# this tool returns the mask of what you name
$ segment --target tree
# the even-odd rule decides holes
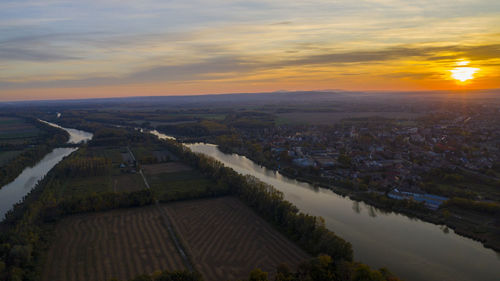
[[[31,261],[32,257],[33,247],[30,245],[14,245],[10,251],[9,255],[9,259],[10,263],[21,266],[26,264]]]
[[[386,280],[382,274],[381,272],[372,270],[367,265],[363,264],[357,264],[354,269],[352,281],[384,281]]]
[[[131,280],[132,281],[153,281],[152,278],[148,275],[140,275]]]
[[[258,269],[254,269],[250,274],[249,281],[268,281],[268,273],[266,272],[261,271],[263,270],[256,268]]]
[[[295,279],[293,274],[290,269],[286,264],[279,264],[276,270],[277,272],[275,277],[275,281],[292,281]]]

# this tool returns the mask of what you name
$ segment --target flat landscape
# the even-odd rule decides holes
[[[168,162],[166,163],[155,164],[147,165],[143,165],[143,169],[146,174],[152,175],[156,175],[164,173],[172,173],[190,171],[192,170],[192,168],[182,163],[178,162]]]
[[[42,277],[42,281],[105,281],[115,277],[121,280],[128,280],[140,274],[153,272],[159,270],[178,270],[185,269],[182,261],[160,218],[160,210],[154,206],[142,207],[144,208],[123,209],[106,212],[72,216],[64,219],[57,223],[53,240],[46,259]]]
[[[171,217],[175,227],[186,244],[196,268],[207,281],[247,279],[250,272],[256,267],[272,273],[279,264],[284,263],[292,268],[311,257],[278,232],[239,200],[233,197],[224,197],[215,199],[207,199],[179,202],[163,205]]]
[[[46,258],[42,277],[42,281],[79,281],[87,280],[104,281],[113,278],[127,280],[141,274],[149,274],[158,270],[176,270],[185,269],[182,261],[160,217],[160,209],[153,206],[139,208],[123,209],[97,213],[72,216],[65,218],[56,224],[54,237]],[[222,198],[185,201],[161,205],[163,210],[169,215],[196,268],[207,281],[226,280],[236,280],[240,278],[246,278],[252,269],[259,268],[273,273],[277,265],[284,263],[292,268],[311,257],[278,232],[235,197],[222,197]]]
[[[213,187],[215,183],[199,172],[186,165],[179,162],[168,162],[166,163],[143,165],[141,166],[147,179],[152,189],[158,196],[160,200],[171,198],[176,198],[179,194],[194,193],[200,193]]]
[[[0,117],[0,140],[9,140],[36,137],[40,131],[33,125],[20,118],[10,117]]]
[[[10,145],[14,145],[31,144],[32,141],[36,140],[36,138],[41,131],[33,125],[20,118],[8,117],[0,117],[0,167],[6,164],[10,161],[14,159],[20,154],[28,148],[24,148],[15,149],[7,147]]]
[[[326,125],[332,125],[339,122],[344,119],[366,118],[370,118],[374,117],[378,118],[397,119],[407,119],[412,120],[423,115],[419,113],[405,112],[295,112],[291,113],[285,113],[277,114],[277,124],[303,124]]]

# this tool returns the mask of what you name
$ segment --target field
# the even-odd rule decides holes
[[[190,167],[178,162],[169,162],[160,164],[144,165],[142,166],[145,175],[152,189],[160,200],[171,198],[176,198],[178,194],[191,193],[201,193],[207,189],[212,187],[215,183],[211,180],[207,178],[198,171],[191,169]]]
[[[393,119],[414,119],[422,115],[418,113],[404,112],[295,112],[291,113],[283,113],[277,114],[276,124],[303,124],[326,125],[332,125],[344,119],[369,118],[374,117]]]
[[[122,174],[120,175],[112,176],[112,180],[113,190],[115,192],[129,192],[141,190],[145,188],[146,188],[143,181],[142,177],[138,174]]]
[[[123,209],[97,213],[77,215],[64,218],[55,225],[53,239],[47,254],[42,272],[42,281],[75,281],[86,280],[103,281],[115,278],[126,280],[143,273],[151,273],[158,270],[176,270],[185,269],[182,261],[160,217],[161,210],[154,205],[140,208]],[[206,281],[233,280],[240,278],[247,278],[250,271],[256,268],[271,272],[281,263],[285,263],[292,267],[309,258],[307,254],[279,233],[271,226],[236,198],[230,197],[185,201],[160,205],[168,213],[196,268],[204,277]]]
[[[9,117],[0,117],[0,140],[30,138],[38,136],[39,130],[35,126],[19,118]]]
[[[115,210],[107,212],[73,216],[61,220],[56,226],[53,241],[47,255],[42,277],[42,281],[84,281],[88,280],[99,281],[105,281],[115,277],[121,280],[128,280],[139,274],[151,273],[157,270],[177,270],[184,269],[183,263],[174,246],[160,218],[160,210],[154,206],[139,208]]]
[[[0,151],[0,167],[6,164],[17,156],[23,152],[23,150],[12,150],[10,151]]]
[[[81,150],[70,156],[75,159],[83,159],[93,157],[101,157],[111,160],[111,166],[109,171],[102,175],[90,175],[83,177],[75,177],[69,178],[62,182],[57,189],[55,194],[57,198],[67,198],[75,196],[84,196],[92,193],[113,192],[126,192],[142,190],[145,186],[140,174],[121,171],[120,165],[123,161],[122,154],[129,156],[129,153],[122,153],[127,149],[124,147],[101,147],[93,148],[89,147]]]
[[[143,169],[146,174],[152,175],[156,175],[164,173],[172,173],[190,171],[192,170],[192,168],[186,165],[179,162],[166,162],[168,163],[157,164],[147,165],[143,165]]]
[[[274,272],[276,267],[281,263],[285,263],[292,267],[309,258],[307,254],[279,233],[271,226],[236,198],[230,197],[179,202],[163,205],[168,212],[175,227],[187,246],[196,268],[204,277],[206,281],[246,279],[252,269],[258,268],[270,272]]]

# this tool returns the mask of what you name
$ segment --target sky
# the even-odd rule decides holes
[[[350,91],[383,90],[393,91],[475,89],[500,89],[500,1],[496,0],[281,0],[264,1],[198,0],[93,0],[71,1],[47,0],[0,0],[0,100],[62,99],[127,96],[176,95],[222,93],[341,89]]]

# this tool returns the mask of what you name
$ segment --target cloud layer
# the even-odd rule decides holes
[[[477,1],[467,0],[421,1],[391,0],[336,1],[317,0],[309,1],[227,1],[223,0],[167,1],[152,0],[142,1],[66,1],[49,0],[29,1],[8,1],[0,2],[0,99],[6,100],[23,91],[39,92],[40,98],[45,98],[49,89],[70,91],[85,88],[88,95],[119,95],[126,85],[133,85],[137,95],[145,93],[166,94],[288,89],[292,90],[328,88],[361,89],[439,89],[459,87],[486,88],[500,87],[497,70],[500,63],[500,2],[487,0]],[[470,60],[471,65],[480,69],[475,80],[467,85],[459,85],[450,78],[449,71],[460,60]]]

